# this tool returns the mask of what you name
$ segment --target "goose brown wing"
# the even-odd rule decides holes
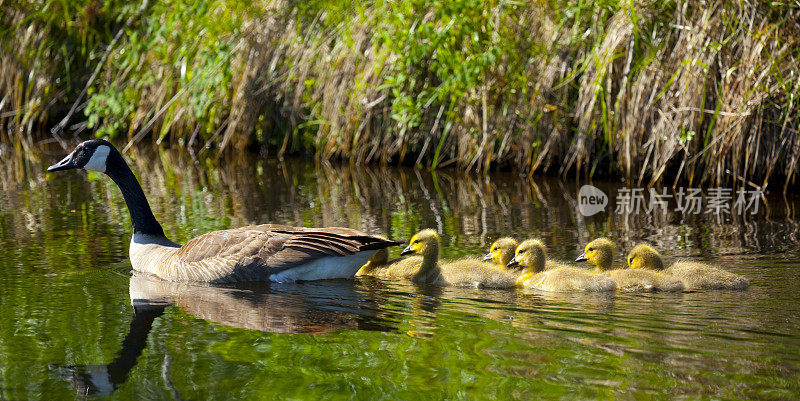
[[[321,257],[350,255],[360,251],[381,249],[390,246],[399,245],[398,241],[392,241],[370,236],[356,230],[335,227],[331,228],[306,228],[267,224],[212,232],[194,238],[179,249],[176,254],[180,262],[190,264],[205,261],[218,265],[230,264],[247,265],[258,265],[272,273],[281,271],[310,262]]]

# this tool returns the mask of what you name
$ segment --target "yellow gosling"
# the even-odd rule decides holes
[[[374,254],[355,274],[356,277],[361,276],[371,276],[376,270],[389,264],[388,259],[388,250],[382,249]]]
[[[598,238],[587,244],[583,253],[575,261],[587,261],[595,266],[595,273],[601,273],[613,279],[620,291],[629,292],[654,291],[683,291],[684,285],[682,281],[665,274],[650,270],[637,270],[622,268],[613,268],[615,245],[606,238]]]
[[[523,271],[517,279],[517,285],[521,287],[553,292],[596,292],[615,291],[616,285],[613,280],[605,276],[594,274],[585,270],[569,267],[555,265],[545,271],[547,261],[545,248],[541,241],[534,239],[523,241],[516,249],[514,257],[509,263],[510,268],[517,265],[523,266]]]
[[[368,276],[380,278],[395,279],[409,279],[413,277],[421,267],[423,259],[421,256],[412,256],[395,260],[390,263],[388,259],[388,250],[382,249],[375,253],[366,264],[362,266],[356,274],[356,276]]]
[[[743,290],[749,286],[749,281],[746,277],[729,272],[719,268],[702,263],[687,261],[677,261],[665,270],[660,254],[647,244],[639,244],[632,249],[627,258],[628,265],[633,269],[643,269],[660,271],[682,282],[686,290],[703,290],[714,289]]]
[[[486,263],[474,258],[466,258],[447,263],[440,264],[438,260],[440,245],[440,236],[433,230],[427,229],[421,231],[413,236],[408,246],[402,251],[400,255],[413,255],[422,257],[421,265],[413,275],[408,278],[415,282],[443,286],[471,286],[487,288],[509,288],[515,285],[516,276],[508,272],[501,271]]]
[[[598,273],[608,271],[613,269],[613,262],[615,247],[613,242],[606,238],[598,238],[588,243],[585,247],[584,252],[575,261],[577,262],[586,261],[595,266],[594,272]]]
[[[368,276],[384,278],[406,278],[410,277],[418,270],[422,262],[422,257],[411,257],[396,259],[389,262],[389,254],[388,249],[384,248],[377,251],[357,272],[354,276]],[[385,237],[377,234],[376,237],[385,239]]]
[[[503,270],[508,270],[507,264],[514,257],[514,253],[519,243],[513,238],[509,237],[505,237],[497,240],[490,246],[489,253],[484,256],[482,260],[486,262],[491,261],[497,265],[495,266]]]

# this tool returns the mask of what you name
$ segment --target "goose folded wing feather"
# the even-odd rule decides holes
[[[373,244],[364,241],[364,235],[358,231],[344,228],[311,229],[298,227],[265,224],[211,232],[192,239],[176,252],[181,263],[194,263],[211,260],[220,260],[237,261],[239,265],[248,265],[257,264],[273,273],[293,268],[326,256],[345,256],[364,250],[369,250]]]

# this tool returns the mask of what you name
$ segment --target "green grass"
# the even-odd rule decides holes
[[[173,145],[207,150],[261,147],[283,154],[312,153],[322,159],[414,164],[432,168],[453,166],[478,172],[496,168],[587,176],[621,176],[634,183],[653,185],[727,185],[745,180],[764,188],[772,181],[787,188],[794,181],[800,152],[798,93],[800,89],[799,2],[768,3],[750,2],[514,1],[370,1],[248,2],[233,0],[205,0],[197,3],[176,1],[131,5],[74,1],[3,4],[2,42],[7,54],[0,56],[3,91],[8,99],[0,107],[1,143],[37,140],[69,111],[88,82],[88,92],[69,121],[72,131],[126,139],[136,144]],[[96,68],[101,72],[93,82],[88,79]],[[20,42],[18,55],[8,51]],[[112,38],[122,28],[119,42]]]

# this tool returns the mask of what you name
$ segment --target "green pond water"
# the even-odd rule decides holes
[[[131,233],[128,213],[118,189],[106,176],[75,171],[45,175],[43,170],[66,153],[49,147],[35,161],[4,154],[0,186],[0,400],[96,398],[137,399],[667,399],[800,399],[800,223],[797,198],[770,194],[754,217],[647,213],[625,216],[607,212],[584,218],[577,210],[578,182],[497,174],[482,178],[447,170],[436,174],[404,168],[317,165],[308,161],[279,162],[253,157],[195,161],[174,151],[126,154],[168,236],[179,243],[211,230],[268,222],[308,226],[347,226],[405,241],[420,228],[434,228],[443,234],[443,258],[484,254],[492,240],[505,235],[542,238],[555,259],[574,260],[589,238],[611,236],[624,251],[640,240],[651,242],[671,260],[681,257],[707,261],[751,278],[751,287],[744,291],[704,291],[677,293],[558,294],[533,291],[426,287],[403,282],[367,280],[215,286],[169,283],[132,275],[127,253]],[[619,184],[595,185],[614,195]]]

